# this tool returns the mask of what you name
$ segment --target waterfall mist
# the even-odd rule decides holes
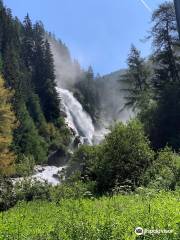
[[[101,114],[101,118],[105,125],[109,126],[114,124],[114,122],[119,121],[125,122],[129,120],[134,115],[132,109],[129,108],[129,109],[125,107],[126,100],[125,99],[126,93],[122,90],[128,87],[121,81],[120,81],[122,74],[124,74],[125,70],[120,70],[104,76],[99,79],[98,79],[101,89],[101,110],[102,108]]]
[[[100,97],[100,104],[101,106],[99,114],[100,118],[98,126],[96,129],[93,125],[92,120],[88,113],[84,112],[82,105],[78,101],[73,95],[72,91],[73,87],[78,81],[82,80],[83,72],[78,62],[72,60],[68,49],[62,42],[50,37],[49,40],[51,47],[52,52],[54,59],[56,79],[58,88],[56,89],[59,93],[61,100],[61,109],[65,112],[67,125],[84,141],[81,142],[85,142],[89,144],[95,143],[99,143],[104,137],[104,135],[108,133],[108,129],[110,125],[112,125],[117,121],[121,121],[125,122],[133,116],[132,111],[127,109],[123,109],[125,102],[124,94],[122,90],[123,87],[121,82],[119,80],[121,74],[125,71],[118,71],[108,75],[95,79],[98,83],[98,89]]]
[[[53,38],[48,38],[51,48],[52,53],[54,58],[55,70],[57,85],[62,88],[69,89],[73,87],[76,82],[78,82],[82,75],[82,70],[77,60],[72,60],[68,49],[65,44],[60,41]]]

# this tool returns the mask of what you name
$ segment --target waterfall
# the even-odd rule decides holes
[[[82,106],[69,90],[57,87],[57,92],[58,92],[61,99],[61,110],[65,112],[66,116],[65,118],[66,122],[66,123],[69,127],[75,134],[75,136],[80,137],[80,140],[82,144],[88,144],[92,145],[95,134],[95,130],[92,121],[91,117],[84,111]],[[61,167],[53,166],[36,166],[34,170],[34,174],[28,179],[36,180],[35,179],[42,182],[46,181],[52,185],[56,185],[60,183],[60,179],[58,177],[59,174],[63,176],[64,171],[67,166],[63,166],[59,166]],[[25,178],[13,178],[13,183],[20,182]]]
[[[75,132],[75,135],[80,137],[82,143],[91,144],[93,143],[93,139],[94,133],[95,132],[91,117],[84,111],[82,105],[78,101],[73,95],[73,93],[66,89],[61,88],[57,87],[57,90],[60,96],[61,100],[61,106],[62,110],[66,113],[66,122],[69,127]]]

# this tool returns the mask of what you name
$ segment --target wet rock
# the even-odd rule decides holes
[[[57,172],[56,174],[51,175],[53,176],[53,178],[59,179],[59,176]]]
[[[74,140],[74,147],[78,147],[81,143],[82,144],[80,136],[76,136]]]
[[[50,156],[49,154],[48,161],[48,165],[51,166],[61,166],[65,164],[67,160],[67,155],[66,157],[67,153],[66,154],[65,149],[61,149],[63,148],[59,149],[51,154]]]
[[[73,128],[69,127],[70,130],[74,137],[75,135],[76,137],[76,132]]]
[[[67,118],[67,116],[66,112],[61,110],[60,113],[61,116],[65,118]]]
[[[40,173],[44,171],[46,169],[42,168],[37,170],[39,171],[37,172],[41,172]]]

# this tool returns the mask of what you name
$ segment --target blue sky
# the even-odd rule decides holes
[[[65,43],[69,47],[72,57],[78,59],[81,65],[85,68],[89,65],[92,65],[94,70],[96,73],[105,74],[125,67],[127,55],[129,51],[131,43],[134,43],[142,52],[143,56],[147,56],[150,52],[151,49],[150,42],[143,43],[141,40],[147,35],[147,32],[150,28],[150,24],[151,14],[150,9],[155,9],[164,0],[145,0],[149,7],[142,4],[143,0],[3,0],[6,6],[12,9],[13,15],[18,16],[21,21],[28,12],[33,22],[40,19],[44,24],[46,29],[52,32]]]

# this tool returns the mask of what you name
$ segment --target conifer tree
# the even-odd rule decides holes
[[[155,98],[157,102],[157,110],[154,116],[154,124],[153,137],[151,138],[154,147],[161,148],[168,144],[177,150],[180,146],[180,80],[180,63],[178,40],[178,33],[176,27],[176,20],[174,7],[172,2],[167,2],[160,5],[160,7],[154,12],[152,17],[153,25],[151,33],[153,39],[154,55],[153,53],[154,76],[152,79],[152,83],[154,87],[155,94]]]
[[[148,100],[149,80],[150,75],[150,71],[147,66],[144,58],[141,57],[140,53],[141,52],[137,50],[133,44],[131,47],[130,53],[127,60],[128,66],[128,70],[121,77],[121,82],[123,82],[126,87],[123,89],[126,93],[125,100],[126,98],[126,102],[125,106],[133,107],[135,110],[139,109],[144,105],[146,100]]]
[[[154,76],[152,80],[157,96],[160,97],[167,85],[177,84],[180,81],[178,73],[180,68],[179,57],[177,53],[179,49],[178,42],[178,35],[177,31],[176,22],[175,11],[173,3],[169,2],[160,5],[158,9],[154,12],[152,17],[152,21],[154,25],[152,28],[151,35],[153,42],[154,51],[152,59],[154,63],[155,68],[155,72]]]
[[[24,60],[26,67],[30,70],[28,71],[32,71],[32,67],[34,52],[34,35],[32,23],[30,18],[28,14],[27,14],[23,22],[23,33],[22,48]]]
[[[53,56],[51,52],[50,45],[48,41],[49,40],[46,40],[45,45],[44,65],[44,69],[45,81],[43,87],[44,95],[42,100],[44,100],[43,107],[45,116],[47,120],[55,123],[56,121],[60,116],[60,112],[59,108],[60,104],[60,100],[58,94],[56,90],[56,86],[54,68]]]
[[[47,40],[45,40],[45,33],[43,27],[41,23],[37,23],[34,27],[35,37],[35,69],[33,79],[35,87],[36,93],[39,95],[41,106],[47,121],[54,122],[55,124],[60,115],[59,105],[60,101],[56,90],[56,84],[55,79],[54,68],[53,57],[51,51],[50,46]]]
[[[9,91],[11,90],[6,89],[4,85],[4,81],[0,75],[0,173],[3,173],[8,174],[12,168],[15,161],[15,155],[10,149],[13,139],[13,131],[16,125],[16,118],[12,108],[12,106],[10,102],[12,97],[12,92]]]

